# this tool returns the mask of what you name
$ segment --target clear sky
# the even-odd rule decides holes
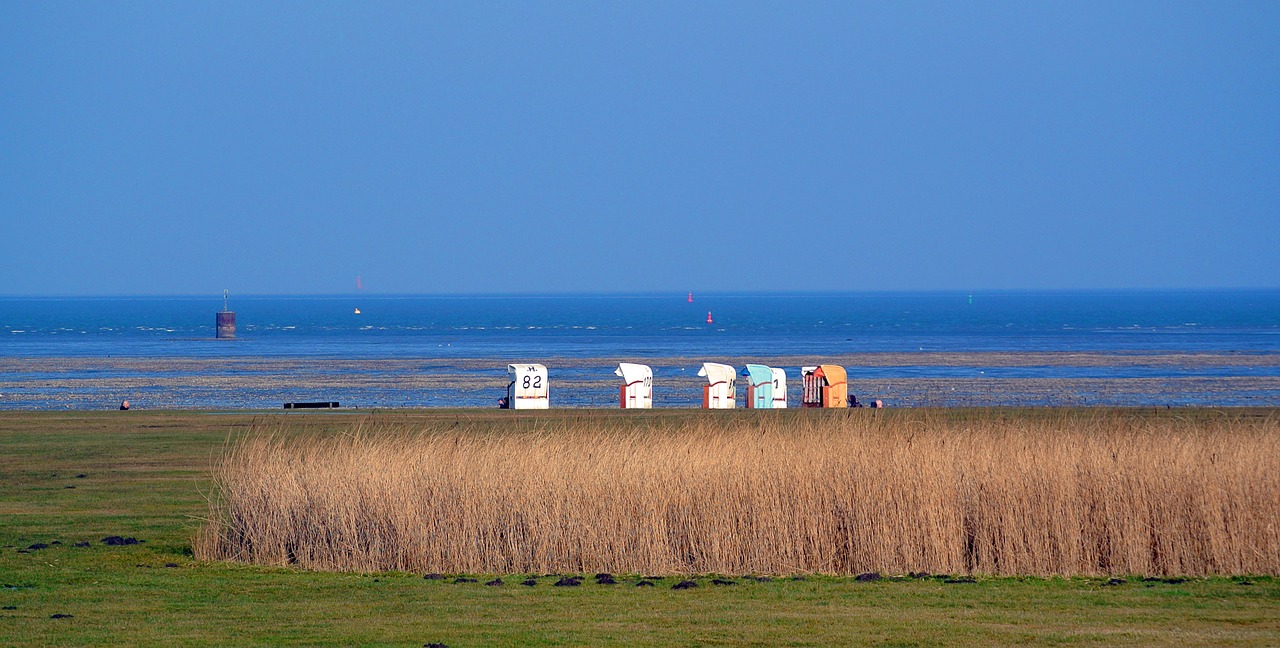
[[[344,293],[362,285],[377,294],[833,290],[932,290],[1280,287],[1280,3],[1274,2],[604,2],[252,2],[4,2],[0,11],[0,294]]]

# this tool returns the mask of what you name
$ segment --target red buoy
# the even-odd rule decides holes
[[[713,323],[712,315],[711,311],[708,311],[706,322],[709,324]]]
[[[689,302],[687,303],[692,303],[693,301],[692,293],[690,292],[689,292],[687,301]]]

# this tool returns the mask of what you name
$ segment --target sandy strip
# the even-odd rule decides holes
[[[749,361],[788,368],[825,363],[840,364],[850,369],[850,391],[864,400],[881,399],[896,406],[1068,405],[1280,405],[1280,354],[1022,353],[885,353],[820,357],[794,356],[739,358],[665,358],[648,360],[656,369],[655,405],[689,407],[700,405],[702,379],[695,377],[702,360],[712,360],[740,366]],[[506,361],[489,358],[441,359],[437,358],[363,359],[234,357],[228,358],[6,358],[0,359],[0,409],[104,409],[127,399],[145,408],[276,408],[290,400],[337,400],[349,406],[380,407],[492,406],[506,387]],[[618,383],[611,369],[621,358],[520,358],[511,361],[537,361],[550,366],[555,406],[610,407],[616,404]],[[987,377],[979,369],[1036,368],[1037,377]],[[1094,374],[1127,368],[1144,368],[1142,377],[1079,377],[1080,368]],[[793,403],[799,399],[799,380],[792,374],[789,392]],[[951,368],[945,377],[928,376],[930,368]],[[858,376],[858,369],[874,369],[875,376]]]

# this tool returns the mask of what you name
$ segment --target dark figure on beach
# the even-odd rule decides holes
[[[856,395],[850,394],[848,396],[848,407],[853,408],[859,408],[864,407],[862,403],[858,401]]]
[[[130,402],[127,400],[123,400],[119,406],[119,410],[126,411],[130,409]]]
[[[508,400],[505,396],[498,399],[498,409],[508,409]]]

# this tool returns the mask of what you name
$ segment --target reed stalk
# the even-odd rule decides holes
[[[1113,409],[1026,416],[988,410],[964,417],[928,411],[834,416],[685,417],[670,424],[624,428],[588,417],[497,431],[355,427],[346,434],[311,439],[260,427],[229,446],[217,464],[210,516],[195,544],[198,558],[329,570],[465,573],[854,574],[863,572],[1016,575],[1141,575],[1280,574],[1280,423],[1272,416],[1146,417]]]

